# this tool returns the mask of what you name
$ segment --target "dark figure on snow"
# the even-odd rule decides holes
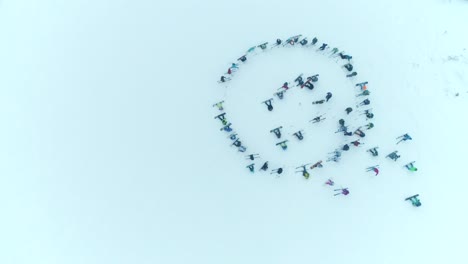
[[[344,66],[347,70],[351,72],[353,70],[353,66],[349,63],[347,64],[344,65]]]
[[[368,150],[372,155],[372,156],[376,157],[374,156],[378,156],[378,154],[377,147],[373,147],[375,148],[372,148]]]
[[[304,39],[300,41],[300,44],[303,46],[307,44],[308,42],[306,38],[304,38]]]
[[[272,102],[271,104],[271,99],[263,102],[267,107],[268,111],[272,111],[273,109]]]
[[[341,59],[345,59],[349,61],[352,59],[352,56],[348,55],[344,55],[342,52],[338,53],[338,55],[339,55]]]
[[[320,101],[316,101],[311,104],[322,104],[326,101],[324,100],[318,100]]]
[[[325,49],[328,45],[329,44],[323,43],[321,47],[320,46],[319,50],[324,51]]]
[[[277,45],[279,45],[283,42],[282,41],[281,39],[277,39],[276,42]]]
[[[271,173],[271,174],[276,173],[279,175],[280,174],[282,174],[283,170],[282,168],[277,168],[279,169],[273,169]]]
[[[289,89],[288,84],[288,82],[285,82],[281,88],[286,89],[284,90],[288,90]]]
[[[346,75],[346,77],[350,78],[356,76],[357,74],[357,72],[353,72],[350,74]]]
[[[365,105],[369,105],[370,104],[370,100],[368,99],[366,99],[362,101],[359,105],[361,106]]]
[[[328,92],[326,96],[326,101],[327,103],[332,96],[332,93],[330,92]]]
[[[237,60],[244,62],[247,60],[246,56],[245,55],[241,57]]]
[[[314,84],[313,86],[312,82],[308,81],[302,85],[306,87],[310,90],[313,90],[314,88]]]
[[[311,45],[315,45],[318,41],[318,40],[315,36],[312,41]]]
[[[361,137],[365,137],[365,133],[359,129],[358,129],[353,133]]]
[[[353,110],[351,107],[349,107],[345,109],[346,113],[349,115]]]
[[[343,151],[348,151],[350,149],[348,144],[345,144],[342,148]]]
[[[399,151],[395,151],[391,153],[386,156],[387,157],[395,161],[397,161],[397,159],[401,157],[401,156],[397,154],[398,152]]]
[[[416,172],[418,169],[414,166],[414,162],[411,162],[405,165],[405,166],[408,170],[412,172]]]
[[[401,139],[396,143],[398,144],[403,141],[412,140],[411,136],[409,134],[405,134],[401,136],[396,139]]]

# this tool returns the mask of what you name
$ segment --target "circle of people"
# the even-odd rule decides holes
[[[308,38],[301,35],[295,35],[284,40],[278,39],[273,43],[266,42],[249,48],[246,53],[237,59],[238,63],[232,63],[227,72],[222,75],[217,83],[226,84],[231,80],[233,73],[238,71],[241,65],[247,62],[248,57],[258,50],[262,52],[275,48],[284,47],[292,47],[296,46],[303,47],[318,47],[315,51],[338,61],[345,61],[342,67],[346,73],[346,77],[352,80],[358,75],[352,64],[352,56],[341,51],[335,47],[331,49],[327,42],[317,46],[318,40],[315,36],[309,43]],[[366,109],[360,109],[358,113],[365,118],[368,123],[359,127],[353,131],[350,130],[344,119],[340,119],[337,124],[338,128],[335,133],[343,133],[344,136],[357,136],[358,138],[343,145],[328,154],[326,162],[339,162],[343,153],[349,150],[351,145],[355,147],[365,144],[359,141],[366,136],[364,130],[371,130],[375,125],[371,122],[374,117],[371,107]],[[240,139],[237,133],[233,130],[232,125],[228,120],[224,108],[224,99],[212,105],[222,112],[213,118],[221,120],[222,126],[220,130],[229,133],[228,137],[231,141],[231,146],[236,147],[239,152],[245,153],[247,148]],[[294,87],[306,88],[312,90],[316,87],[314,86],[319,80],[319,74],[315,74],[304,78],[301,73],[292,81],[285,83],[273,93],[278,100],[282,100],[287,92]],[[370,106],[368,81],[355,83],[356,98],[364,99],[356,105],[356,108]],[[321,160],[311,163],[303,164],[295,168],[295,173],[301,173],[304,178],[308,179],[310,175],[309,170],[318,169],[323,167],[323,161]],[[283,135],[280,131],[284,128],[281,126],[270,130],[280,142],[275,143],[283,152],[288,149],[288,140],[281,140]],[[251,173],[255,173],[255,165],[254,161],[260,158],[260,154],[249,154],[244,157],[251,162],[246,167]],[[270,98],[261,102],[269,112],[274,110],[273,102],[274,98]],[[409,201],[418,208],[421,204],[417,194],[404,199]],[[312,102],[312,104],[322,104],[328,102],[332,97],[332,93],[328,92],[324,99]],[[412,140],[411,136],[407,133],[396,138],[398,144],[405,141]],[[385,156],[395,162],[401,157],[396,150]],[[299,141],[303,140],[305,132],[302,129],[291,134]],[[415,160],[402,166],[411,172],[416,172]],[[374,165],[366,168],[365,172],[374,172],[376,177],[379,173],[379,165]],[[349,188],[334,189],[335,195],[349,195]],[[373,157],[379,156],[378,145],[366,150]],[[285,168],[279,167],[271,170],[269,174],[275,174],[279,176],[284,172]],[[308,122],[319,123],[326,119],[322,113]],[[269,166],[268,161],[264,161],[258,171],[269,171]],[[335,182],[331,179],[327,179],[324,185],[334,186]],[[348,107],[343,111],[348,115],[353,111],[353,107]]]

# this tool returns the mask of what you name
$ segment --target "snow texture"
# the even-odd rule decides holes
[[[225,263],[360,263],[462,263],[465,256],[467,229],[465,156],[468,103],[468,36],[466,32],[468,5],[467,1],[415,0],[372,1],[368,0],[344,1],[189,1],[109,0],[54,1],[2,0],[0,5],[0,197],[2,212],[0,219],[0,263],[70,264],[79,263]],[[334,133],[346,107],[355,107],[355,83],[368,80],[375,127],[367,133],[363,147],[351,147],[339,163],[325,163],[323,168],[313,170],[308,181],[293,170],[299,165],[325,158],[326,154],[346,142],[343,136]],[[353,64],[358,74],[352,81],[344,77],[343,61],[335,62],[312,49],[292,48],[272,49],[248,59],[241,67],[227,89],[215,81],[251,46],[296,34],[314,37],[353,56]],[[220,112],[211,105],[222,99],[226,100],[226,112],[247,147],[270,161],[270,168],[284,165],[287,170],[281,177],[247,170],[248,160],[233,147],[214,116]],[[273,113],[260,103],[271,97],[284,81],[291,81],[299,73],[321,75],[314,91],[296,89],[286,92],[284,101],[275,100]],[[283,152],[273,144],[277,142],[269,130],[282,124],[284,136],[290,140],[289,149]],[[345,121],[355,127],[366,124],[354,111]],[[417,192],[423,205],[417,208],[403,199]],[[334,94],[329,103],[315,106],[310,103],[324,97],[329,90]],[[383,157],[396,149],[402,157],[396,163]],[[304,128],[304,142],[298,142],[289,134]],[[364,149],[379,145],[380,157],[371,157]],[[414,140],[396,144],[396,137],[408,132]],[[350,195],[333,196],[333,189],[349,187]],[[418,171],[410,174],[402,165],[414,160]],[[324,112],[327,119],[317,125],[307,121]],[[375,176],[365,168],[380,164],[380,174]],[[335,186],[324,185],[328,178],[335,180]]]

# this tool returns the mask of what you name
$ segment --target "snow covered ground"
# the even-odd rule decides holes
[[[216,3],[189,1],[51,1],[2,0],[0,4],[0,158],[0,263],[381,263],[462,263],[465,256],[468,214],[466,210],[465,134],[468,109],[468,2],[435,0],[393,1],[220,1]],[[295,166],[325,158],[327,153],[345,142],[343,136],[333,133],[345,107],[355,103],[353,82],[345,78],[341,65],[310,49],[292,48],[271,50],[251,58],[237,73],[228,89],[216,83],[221,74],[251,46],[297,34],[317,38],[352,55],[358,81],[369,81],[375,128],[368,132],[361,149],[351,148],[337,164],[326,163],[307,180],[291,171]],[[226,100],[226,111],[247,146],[270,161],[270,167],[285,165],[288,170],[280,178],[264,173],[250,173],[245,167],[249,162],[230,145],[227,133],[219,131],[220,122],[212,118],[220,112],[211,106],[220,99]],[[275,100],[273,113],[259,102],[271,97],[276,88],[299,73],[309,75],[316,72],[321,76],[316,89],[290,91],[282,102]],[[296,128],[305,128],[305,142],[297,143],[289,134],[290,147],[285,153],[274,147],[275,139],[268,131],[277,125],[284,125],[286,135]],[[338,187],[349,187],[350,195],[334,197],[331,188],[322,183],[333,177]],[[334,93],[329,104],[311,106],[310,102],[324,96],[328,90]],[[422,207],[412,207],[404,198],[419,193]],[[366,166],[380,164],[381,172],[377,178],[364,171]],[[403,156],[396,163],[382,157],[396,149]],[[364,149],[378,144],[381,156],[373,159]],[[408,132],[414,140],[396,145],[395,137]],[[418,172],[410,174],[401,165],[416,160]],[[318,114],[327,113],[324,123],[312,125],[308,121]],[[345,120],[356,126],[365,124],[356,116]]]

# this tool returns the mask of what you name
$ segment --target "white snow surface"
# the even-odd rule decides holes
[[[2,0],[0,4],[0,175],[0,263],[70,264],[79,263],[204,263],[346,263],[350,264],[465,263],[468,220],[466,190],[468,183],[466,167],[468,96],[468,2],[460,0],[326,1],[191,1],[99,0],[52,1]],[[339,163],[324,163],[324,168],[312,170],[308,181],[293,171],[296,166],[326,158],[328,152],[356,138],[335,134],[338,119],[342,117],[355,128],[368,123],[357,111],[354,83],[368,80],[375,127],[367,132],[359,149],[352,146]],[[344,77],[343,61],[329,58],[312,48],[292,47],[273,49],[248,57],[227,87],[216,82],[232,63],[252,46],[297,34],[318,39],[353,56],[353,64],[359,75],[351,80]],[[256,170],[267,159],[271,168],[283,166],[286,170],[280,177],[257,171],[252,174],[245,167],[250,162],[229,143],[228,133],[218,131],[222,124],[213,118],[219,111],[211,106],[224,99],[226,114],[250,152],[259,153],[262,159],[256,162]],[[273,112],[268,112],[261,101],[268,99],[284,81],[291,81],[300,73],[321,75],[314,91],[295,88],[287,92],[283,101],[275,99]],[[277,141],[268,130],[283,125],[283,136],[290,141],[288,151],[282,151],[274,145]],[[333,178],[337,188],[346,187],[351,191],[347,196],[333,196],[333,187],[323,185],[328,178]],[[334,94],[329,103],[315,106],[310,102],[323,98],[328,90]],[[403,198],[419,193],[422,206],[417,208]],[[414,140],[396,145],[396,137],[408,132]],[[418,172],[410,173],[401,166],[414,159]],[[396,163],[383,156],[397,149],[401,157]],[[304,129],[305,141],[297,142],[290,133]],[[373,158],[364,150],[379,145],[380,157]],[[380,164],[381,173],[376,177],[364,168]],[[326,120],[316,125],[307,122],[319,114],[325,114]],[[346,116],[343,111],[348,105],[354,108],[352,115]]]

